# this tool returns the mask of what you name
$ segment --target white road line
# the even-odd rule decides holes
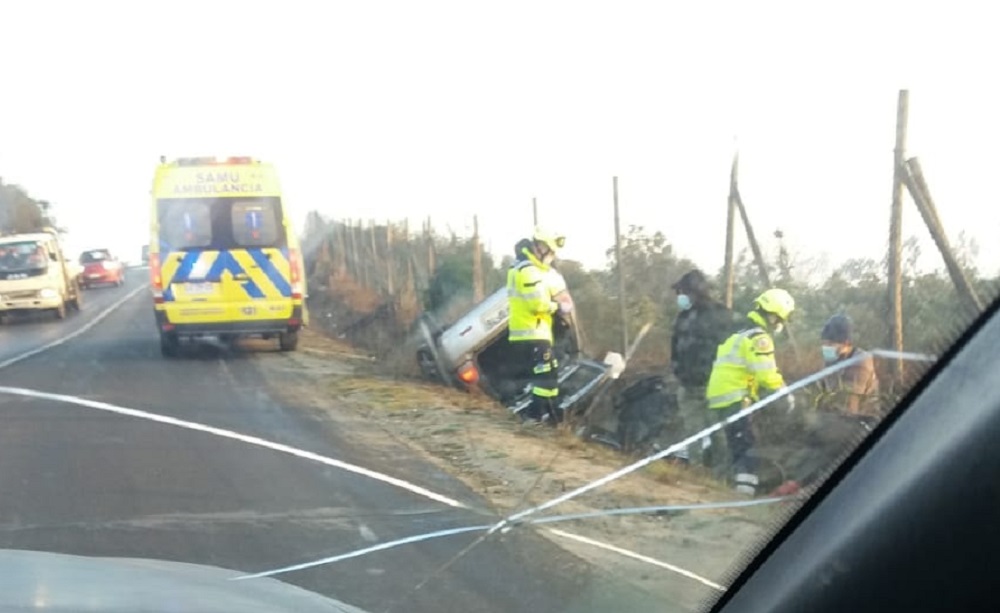
[[[224,429],[179,419],[168,416],[68,395],[57,394],[22,388],[0,386],[0,394],[5,394],[77,405],[116,414],[134,417],[195,431],[203,432],[224,438],[235,440],[317,462],[371,478],[452,507],[469,509],[467,505],[404,480],[332,458],[286,445]]]
[[[67,395],[56,394],[27,389],[0,386],[0,393],[71,404],[143,419],[227,438],[312,460],[371,478],[397,487],[456,508],[470,508],[462,503],[403,480],[324,456],[285,445],[223,429],[153,413]],[[487,530],[491,526],[475,526],[440,531],[402,539],[307,563],[234,578],[240,580],[276,575],[340,561],[411,543],[470,532]],[[685,569],[633,552],[556,529],[549,529],[550,533],[604,549],[672,571],[723,591],[722,587]],[[35,349],[0,363],[2,369],[65,343],[88,331],[122,305],[147,287],[142,285],[111,305],[86,324],[68,335]]]
[[[469,508],[467,505],[403,480],[358,466],[307,451],[231,431],[148,412],[67,395],[55,394],[22,388],[0,387],[0,393],[73,404],[119,414],[131,416],[233,439],[319,462],[380,481],[456,508]],[[0,363],[2,369],[61,345],[83,334],[95,326],[130,299],[148,288],[148,283],[133,290],[107,308],[80,328],[58,339]]]
[[[234,578],[238,580],[269,576],[331,563],[407,544],[440,537],[483,530],[489,534],[506,527],[512,522],[552,507],[630,473],[647,464],[706,436],[725,425],[747,416],[781,397],[852,364],[849,360],[819,372],[745,409],[728,419],[702,431],[660,452],[540,505],[512,515],[491,526],[477,526],[439,531],[389,542],[312,562]],[[78,405],[117,414],[135,417],[243,442],[335,467],[380,481],[456,508],[469,508],[467,505],[403,480],[358,466],[296,448],[232,431],[178,419],[167,416],[67,395],[55,394],[22,388],[0,386],[0,394],[6,394]],[[666,569],[723,592],[726,588],[683,568],[613,545],[557,529],[548,529],[551,534],[596,547],[655,566]],[[60,345],[84,333],[147,286],[143,286],[131,292],[73,333],[33,350],[0,363],[1,369]],[[934,361],[934,356],[883,351],[872,351],[878,356],[923,361]],[[571,518],[539,518],[538,523]]]
[[[549,529],[548,532],[555,535],[619,554],[651,565],[666,569],[701,583],[724,593],[726,588],[692,572],[674,565],[622,548],[582,536],[556,529]]]
[[[133,290],[120,299],[109,306],[90,321],[72,332],[51,342],[29,351],[6,360],[0,363],[0,370],[24,360],[61,345],[85,333],[121,306],[140,292],[148,288],[148,283]]]

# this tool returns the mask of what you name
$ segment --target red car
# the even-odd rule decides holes
[[[94,249],[83,252],[80,258],[80,263],[84,268],[81,278],[81,286],[86,289],[101,284],[112,284],[116,286],[124,285],[125,275],[125,267],[108,249]]]

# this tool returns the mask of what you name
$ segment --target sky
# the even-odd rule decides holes
[[[618,176],[622,224],[663,231],[678,253],[713,271],[723,264],[729,166],[735,149],[740,150],[740,190],[758,236],[773,251],[773,231],[783,230],[790,250],[805,261],[836,263],[852,257],[883,258],[887,244],[897,90],[911,91],[907,155],[918,157],[951,241],[964,234],[979,243],[979,264],[987,272],[1000,272],[1000,197],[989,182],[998,167],[1000,89],[994,67],[1000,48],[988,10],[973,3],[843,2],[809,6],[800,2],[433,2],[172,1],[160,5],[130,2],[5,2],[0,52],[0,176],[53,203],[75,249],[106,245],[133,259],[148,240],[149,190],[158,156],[249,155],[277,164],[288,205],[299,228],[311,209],[333,218],[432,220],[437,229],[470,232],[474,214],[490,250],[504,255],[532,226],[531,198],[537,198],[541,223],[568,236],[564,257],[601,267],[613,242],[612,177]],[[907,198],[903,231],[922,240],[924,268],[941,264],[913,205]]]

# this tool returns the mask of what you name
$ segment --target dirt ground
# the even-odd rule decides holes
[[[261,356],[272,361],[262,372],[288,400],[311,408],[331,422],[376,442],[387,437],[403,443],[469,485],[486,499],[499,515],[505,515],[545,501],[613,472],[632,461],[597,444],[583,442],[567,431],[521,425],[515,416],[488,398],[414,380],[397,380],[379,376],[379,364],[354,348],[314,330],[304,330],[298,352]],[[724,587],[745,558],[763,542],[776,524],[794,510],[794,501],[738,509],[688,511],[581,519],[533,527],[552,541],[622,581],[677,605],[679,610],[696,610],[705,599],[718,595],[719,590],[683,573],[688,572]],[[740,500],[737,494],[683,468],[662,461],[544,512],[550,515],[658,505],[694,504]],[[565,533],[593,539],[666,563],[667,568],[569,539]]]

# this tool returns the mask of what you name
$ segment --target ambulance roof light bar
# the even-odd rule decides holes
[[[232,156],[221,160],[215,157],[202,156],[204,157],[197,157],[179,158],[174,162],[178,166],[194,166],[217,165],[241,165],[253,163],[253,158],[249,156]]]

